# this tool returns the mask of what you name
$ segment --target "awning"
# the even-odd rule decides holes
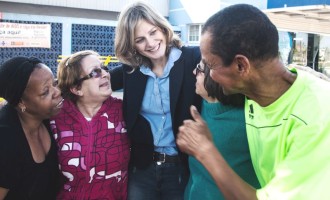
[[[312,6],[308,6],[290,7],[271,9],[264,10],[264,11],[270,19],[276,26],[279,30],[295,32],[302,32],[311,33],[330,36],[330,9],[329,5],[314,5]]]

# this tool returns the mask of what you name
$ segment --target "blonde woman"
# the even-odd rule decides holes
[[[124,114],[129,136],[131,140],[131,157],[129,173],[128,199],[140,200],[171,199],[183,199],[183,195],[189,174],[187,162],[187,155],[183,154],[178,150],[175,140],[178,128],[182,123],[184,119],[190,118],[189,106],[193,104],[199,106],[202,98],[195,94],[195,78],[192,72],[200,59],[200,52],[198,47],[183,47],[166,19],[148,5],[139,1],[130,5],[121,12],[116,30],[115,49],[116,55],[123,65],[115,70],[112,74],[121,74],[121,76],[116,75],[112,82],[115,89],[123,87]]]

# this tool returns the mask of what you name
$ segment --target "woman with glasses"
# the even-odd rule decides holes
[[[223,93],[220,85],[211,79],[210,74],[209,76],[210,70],[202,61],[196,68],[193,73],[196,75],[196,93],[203,98],[201,115],[209,128],[215,145],[222,154],[224,158],[232,168],[242,179],[256,188],[260,187],[255,173],[252,164],[250,155],[245,127],[244,106],[244,96],[240,94],[225,96]],[[224,198],[213,179],[203,165],[193,156],[189,156],[189,160],[190,176],[188,184],[185,191],[185,200],[199,199],[210,200],[216,199],[220,200]]]
[[[60,173],[58,167],[56,143],[51,134],[49,123],[49,118],[59,112],[63,104],[63,99],[59,90],[56,86],[56,82],[50,68],[44,64],[39,59],[32,57],[20,57],[11,58],[0,67],[0,96],[4,98],[7,103],[4,107],[0,109],[0,199],[11,200],[31,199],[39,200],[43,199],[54,200],[59,188],[59,181]]]
[[[52,119],[51,124],[59,149],[58,153],[60,168],[66,179],[58,198],[62,200],[69,199],[126,199],[127,193],[127,172],[129,157],[129,143],[123,118],[122,111],[122,100],[111,97],[112,91],[110,81],[110,76],[106,68],[103,67],[98,54],[92,51],[80,51],[61,61],[58,67],[58,71],[57,75],[59,88],[62,92],[64,102],[62,111]]]
[[[179,39],[174,33],[167,20],[147,4],[140,2],[134,2],[121,12],[116,30],[115,47],[116,57],[124,64],[113,72],[120,72],[112,82],[115,90],[124,86],[123,90],[124,114],[129,136],[131,140],[131,156],[129,174],[129,194],[128,199],[139,200],[183,199],[184,190],[188,177],[187,155],[182,154],[177,148],[175,140],[178,128],[182,123],[184,119],[190,118],[189,106],[193,104],[199,106],[202,98],[195,94],[195,78],[192,71],[201,58],[199,47],[184,47]]]

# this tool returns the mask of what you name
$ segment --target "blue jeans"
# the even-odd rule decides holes
[[[128,177],[128,200],[183,200],[184,196],[184,192],[187,182],[188,178],[188,173],[186,168],[180,163],[164,163],[158,166],[154,161],[145,169],[139,169],[135,167],[130,167]]]

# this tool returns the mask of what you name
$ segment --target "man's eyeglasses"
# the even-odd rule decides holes
[[[205,68],[204,70],[200,64],[197,64],[196,69],[195,67],[196,72],[196,76],[197,75],[201,73],[205,73]]]
[[[77,85],[81,83],[85,80],[92,78],[98,78],[102,76],[102,70],[106,71],[107,72],[109,71],[107,67],[104,66],[100,68],[94,68],[92,71],[92,72],[85,76],[77,80],[75,83]]]

